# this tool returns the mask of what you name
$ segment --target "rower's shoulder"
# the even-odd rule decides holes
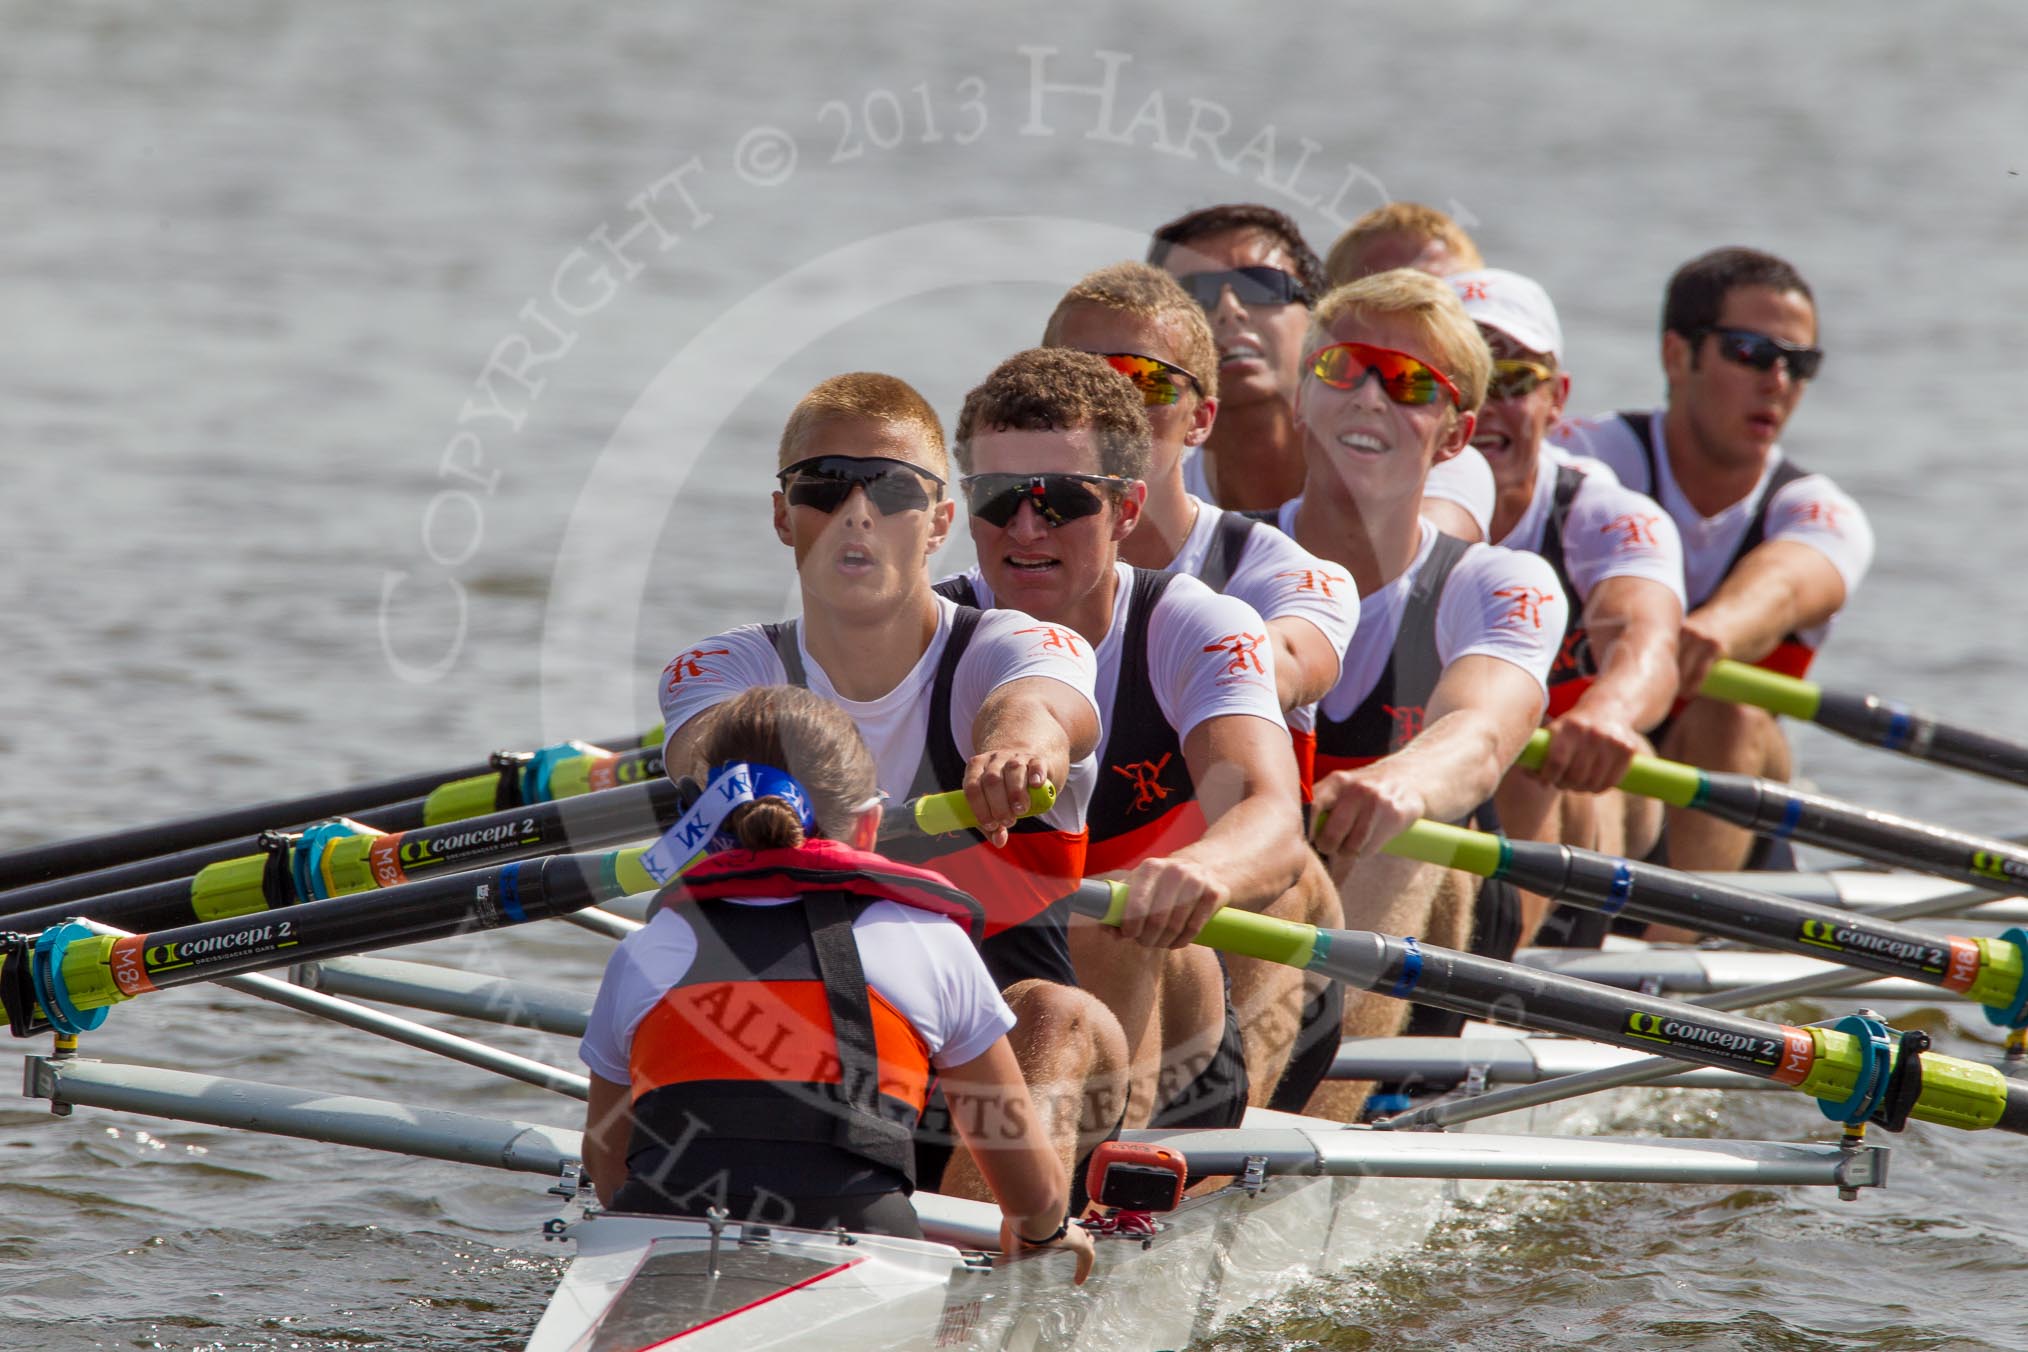
[[[1616,482],[1639,491],[1646,490],[1648,477],[1644,442],[1625,413],[1615,412],[1564,417],[1549,433],[1549,442],[1562,453],[1565,460],[1588,474],[1598,474],[1601,469]]]

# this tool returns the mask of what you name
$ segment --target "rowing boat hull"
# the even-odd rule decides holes
[[[1492,1184],[1431,1178],[1270,1176],[1251,1189],[1237,1184],[1183,1204],[1152,1237],[1099,1236],[1094,1274],[1082,1288],[1069,1284],[1071,1256],[1055,1250],[997,1263],[977,1254],[996,1237],[997,1208],[924,1194],[916,1198],[928,1240],[919,1242],[772,1227],[757,1235],[728,1224],[719,1242],[717,1280],[710,1278],[711,1230],[701,1221],[600,1214],[569,1228],[579,1252],[529,1344],[529,1352],[619,1352],[660,1346],[708,1352],[769,1348],[883,1352],[887,1349],[1128,1352],[1185,1346],[1306,1280],[1376,1261],[1422,1242],[1461,1190],[1484,1191]],[[1594,1131],[1619,1098],[1546,1107],[1487,1120],[1487,1132]],[[1251,1111],[1246,1129],[1301,1126],[1337,1132],[1333,1123]]]

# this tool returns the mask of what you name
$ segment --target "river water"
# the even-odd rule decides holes
[[[1467,221],[1490,259],[1542,279],[1561,305],[1581,411],[1654,401],[1660,286],[1678,261],[1722,242],[1759,244],[1795,260],[1818,291],[1829,361],[1791,428],[1791,452],[1844,482],[1874,517],[1881,556],[1819,667],[1826,682],[1895,692],[1970,724],[2028,732],[2013,682],[2021,668],[2018,410],[2028,258],[2019,245],[2028,167],[2028,18],[2014,3],[1826,4],[1328,6],[1248,21],[1203,3],[1115,13],[834,4],[801,19],[749,6],[12,3],[0,45],[0,371],[8,566],[0,576],[0,849],[472,759],[487,750],[652,724],[654,674],[671,650],[718,625],[780,613],[794,579],[764,520],[765,471],[785,408],[817,378],[855,367],[902,373],[947,413],[1000,356],[1033,342],[1059,288],[1188,207],[1257,198],[1294,213],[1318,245],[1386,196],[1435,202]],[[89,1111],[58,1121],[26,1101],[0,1114],[0,1344],[8,1348],[516,1348],[560,1267],[534,1236],[550,1204],[530,1179]],[[1917,1130],[1898,1143],[1893,1189],[1852,1202],[1762,1191],[1577,1188],[1468,1212],[1430,1249],[1260,1313],[1221,1347],[1992,1348],[2028,1346],[2020,1143]],[[572,1122],[573,1108],[210,989],[139,1001],[86,1043],[93,1054],[535,1120]],[[1796,739],[1808,773],[1830,793],[1986,831],[2023,830],[2018,793],[1900,764],[1807,730]],[[465,964],[588,989],[601,945],[572,930],[466,942]],[[1810,1105],[1678,1107],[1701,1132],[1820,1137]],[[524,1034],[507,1045],[567,1063],[567,1045]]]

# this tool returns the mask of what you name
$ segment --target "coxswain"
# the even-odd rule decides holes
[[[710,835],[701,859],[659,892],[645,927],[621,941],[607,965],[579,1052],[591,1072],[584,1159],[601,1205],[620,1211],[700,1216],[717,1207],[738,1220],[922,1238],[909,1195],[914,1189],[912,1130],[935,1077],[1002,1213],[1003,1249],[1068,1247],[1081,1283],[1093,1262],[1091,1238],[1072,1222],[1065,1167],[1041,1131],[1007,1034],[1016,1022],[966,932],[982,920],[979,905],[938,874],[872,854],[882,813],[873,757],[846,714],[806,690],[771,686],[732,699],[690,749],[707,791],[692,814]]]
[[[1320,301],[1312,321],[1297,409],[1309,469],[1303,494],[1280,508],[1276,522],[1308,550],[1351,573],[1362,611],[1340,680],[1319,706],[1312,839],[1338,882],[1347,924],[1503,957],[1516,947],[1520,915],[1510,889],[1379,852],[1384,844],[1419,819],[1489,825],[1487,802],[1547,706],[1546,679],[1566,626],[1567,604],[1550,566],[1538,556],[1444,536],[1418,514],[1429,468],[1468,446],[1492,368],[1486,345],[1450,286],[1421,272],[1395,269],[1334,290]],[[1405,1008],[1384,996],[1348,994],[1344,1029],[1350,1036],[1385,1036],[1401,1031]],[[1310,1111],[1343,1119],[1354,1114],[1368,1087],[1332,1081],[1313,1098]],[[1455,1031],[1460,1021],[1418,1010],[1415,1031]]]
[[[1119,557],[1133,567],[1194,576],[1212,589],[1243,600],[1262,616],[1273,649],[1277,696],[1289,725],[1302,795],[1308,797],[1313,763],[1315,702],[1336,683],[1357,616],[1357,596],[1345,571],[1313,556],[1272,526],[1244,513],[1225,511],[1187,492],[1180,467],[1185,453],[1203,443],[1216,424],[1219,388],[1215,341],[1205,314],[1167,273],[1143,263],[1125,261],[1087,275],[1062,296],[1044,328],[1043,343],[1098,354],[1137,387],[1154,435],[1144,498],[1135,528],[1119,544]],[[1229,955],[1222,959],[1232,978],[1230,997],[1245,1038],[1252,1100],[1298,1112],[1327,1073],[1338,1049],[1343,987],[1323,978],[1306,979],[1285,965]],[[1313,854],[1296,886],[1262,910],[1293,922],[1335,927],[1343,924],[1336,889]]]
[[[1493,354],[1493,375],[1472,441],[1492,466],[1499,492],[1491,536],[1502,547],[1538,554],[1551,564],[1572,606],[1569,624],[1549,677],[1549,752],[1540,773],[1511,769],[1494,797],[1500,822],[1508,836],[1573,845],[1619,856],[1643,856],[1652,848],[1661,828],[1660,803],[1618,790],[1634,755],[1654,752],[1644,734],[1665,718],[1677,689],[1676,638],[1685,609],[1681,542],[1675,525],[1652,500],[1622,486],[1598,461],[1570,455],[1546,440],[1565,408],[1572,379],[1564,367],[1561,323],[1548,293],[1534,280],[1509,271],[1481,268],[1448,277]],[[1522,942],[1595,947],[1606,931],[1603,916],[1564,906],[1549,934],[1534,938],[1550,906],[1545,898],[1522,891]]]
[[[1189,449],[1182,464],[1186,488],[1200,499],[1233,510],[1271,510],[1300,493],[1306,470],[1294,409],[1312,304],[1330,287],[1323,264],[1287,214],[1260,204],[1223,204],[1188,213],[1155,230],[1147,261],[1171,273],[1206,312],[1216,337],[1222,416],[1202,446]],[[1489,467],[1469,448],[1432,471],[1422,511],[1442,530],[1469,541],[1484,540],[1495,495]]]
[[[1568,422],[1554,436],[1572,450],[1603,460],[1626,486],[1653,498],[1680,528],[1689,608],[1677,646],[1679,710],[1656,740],[1663,756],[1710,769],[1786,780],[1793,770],[1789,744],[1772,715],[1756,708],[1703,698],[1698,693],[1713,663],[1724,657],[1801,677],[1871,563],[1874,533],[1858,503],[1827,478],[1787,459],[1778,440],[1822,362],[1816,307],[1809,286],[1791,264],[1759,250],[1721,247],[1682,265],[1669,281],[1662,316],[1661,355],[1668,390],[1662,407]],[[1770,845],[1739,826],[1673,806],[1666,814],[1664,859],[1677,868],[1726,871],[1773,863]]]
[[[1098,723],[1091,648],[1075,635],[1012,612],[981,616],[932,592],[927,559],[946,541],[956,510],[945,490],[949,459],[937,415],[914,389],[893,376],[854,372],[818,384],[791,412],[780,441],[772,528],[798,562],[801,619],[733,628],[682,650],[662,673],[661,707],[668,731],[665,763],[678,775],[718,707],[751,686],[806,686],[849,713],[874,755],[881,790],[897,803],[927,793],[962,789],[983,829],[890,846],[899,858],[935,868],[984,905],[986,922],[981,954],[1019,1020],[1011,1038],[1048,1132],[1068,1166],[1116,1128],[1124,1112],[1125,1042],[1114,1016],[1077,984],[1067,942],[1068,896],[1085,874],[1085,807],[1093,789]],[[952,1157],[940,1101],[932,1102],[918,1169],[926,1187],[979,1197],[984,1185],[962,1150]],[[1030,788],[1048,782],[1058,793],[1046,815],[1020,820]]]
[[[1277,693],[1274,646],[1257,611],[1186,574],[1135,569],[1118,559],[1118,545],[1135,529],[1144,503],[1152,434],[1141,394],[1100,356],[1054,348],[1030,350],[1003,361],[965,400],[953,438],[979,566],[938,589],[972,606],[1014,608],[1089,644],[1097,653],[1104,735],[1099,780],[1089,812],[1088,873],[1125,875],[1128,892],[1123,924],[1116,930],[1078,919],[1070,933],[1080,983],[1111,1007],[1127,1035],[1132,1065],[1128,1126],[1236,1126],[1248,1104],[1251,1081],[1247,1051],[1216,955],[1189,942],[1217,908],[1265,909],[1294,887],[1305,866],[1296,770]],[[1283,1067],[1269,1063],[1263,1097]]]

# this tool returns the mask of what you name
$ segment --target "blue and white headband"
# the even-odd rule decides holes
[[[796,814],[807,837],[817,833],[816,821],[807,791],[787,772],[772,766],[733,762],[711,768],[704,790],[686,814],[641,856],[641,865],[659,885],[682,872],[700,855],[739,847],[737,837],[722,828],[727,818],[740,806],[767,797],[785,802]]]

